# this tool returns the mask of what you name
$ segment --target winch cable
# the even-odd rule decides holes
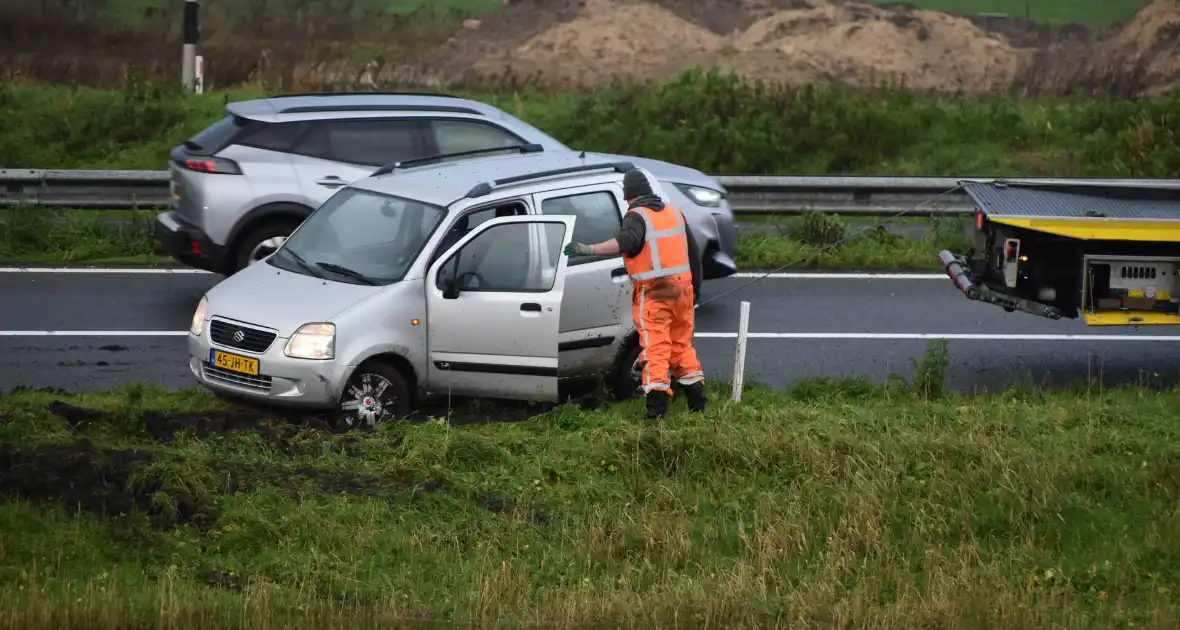
[[[847,235],[834,242],[817,249],[798,259],[761,274],[747,282],[701,302],[693,308],[696,309],[760,282],[773,275],[841,245],[850,240],[861,236],[857,235]],[[962,189],[964,184],[960,184],[893,215],[887,216],[881,224],[887,223],[918,211],[935,202]]]

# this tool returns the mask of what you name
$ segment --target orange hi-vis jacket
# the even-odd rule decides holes
[[[662,278],[675,284],[691,284],[691,269],[685,223],[678,207],[667,201],[663,210],[656,212],[642,206],[629,209],[642,217],[645,224],[644,246],[638,255],[633,258],[624,256],[624,263],[631,280],[639,287],[649,287],[658,279]]]

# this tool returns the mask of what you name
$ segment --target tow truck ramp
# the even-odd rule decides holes
[[[976,207],[973,250],[961,255],[945,250],[939,253],[940,262],[957,289],[968,298],[999,306],[1010,312],[1019,311],[1053,319],[1082,317],[1087,325],[1180,324],[1180,180],[1137,180],[1132,183],[1087,180],[1023,181],[962,181],[962,187]]]

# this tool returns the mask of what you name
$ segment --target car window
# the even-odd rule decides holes
[[[565,227],[559,223],[538,224],[518,223],[490,227],[453,254],[441,268],[436,279],[436,286],[441,290],[448,279],[454,279],[460,291],[543,292],[553,288],[557,265],[548,261],[558,259]],[[534,227],[539,228],[544,236],[541,246],[530,240],[529,236]],[[537,247],[544,247],[549,251],[537,252]]]
[[[621,226],[621,217],[622,211],[617,202],[615,196],[608,192],[602,191],[546,199],[541,202],[541,213],[545,215],[572,215],[577,217],[574,228],[573,241],[588,244],[599,243],[616,237]]]
[[[307,128],[307,122],[270,123],[254,122],[244,136],[237,142],[241,145],[284,152],[289,151]]]
[[[242,129],[247,120],[230,115],[219,120],[191,137],[186,143],[188,152],[195,155],[212,155],[227,146]]]
[[[522,139],[501,128],[489,124],[455,120],[433,120],[430,125],[440,154],[447,154],[491,148],[517,146],[526,143]]]
[[[421,157],[418,139],[419,122],[412,120],[373,119],[350,121],[329,121],[312,123],[309,131],[294,149],[296,153],[343,162],[377,167],[392,162]]]
[[[340,273],[323,269],[318,263],[324,263],[349,269],[369,280],[383,284],[400,281],[446,214],[443,208],[410,200],[359,189],[345,188],[331,197],[300,226],[269,261],[284,261],[280,264],[284,269],[312,275],[317,274],[340,281],[351,281]],[[300,263],[300,259],[313,269],[308,269]]]
[[[496,217],[527,215],[527,210],[524,205],[518,202],[512,202],[505,204],[500,204],[470,212],[457,218],[436,248],[429,264],[431,264],[467,234],[484,223]]]

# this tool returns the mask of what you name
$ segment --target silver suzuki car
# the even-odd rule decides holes
[[[632,287],[620,255],[568,259],[561,250],[572,240],[592,244],[615,236],[626,208],[621,175],[633,165],[592,154],[538,152],[536,145],[503,155],[446,162],[393,165],[343,188],[306,219],[274,253],[218,284],[201,299],[192,320],[188,344],[190,369],[202,385],[220,393],[268,403],[331,410],[335,424],[347,427],[403,417],[426,395],[549,401],[564,400],[567,384],[605,376],[618,397],[633,395],[640,381],[636,368],[638,347],[630,310]]]
[[[435,155],[536,143],[547,153],[571,149],[540,130],[489,104],[446,95],[413,93],[330,93],[326,94],[291,94],[226,104],[227,116],[173,149],[170,158],[172,209],[158,215],[154,231],[161,250],[187,265],[229,276],[272,253],[303,219],[341,188],[374,172],[384,164]],[[716,179],[695,169],[643,158],[597,154],[608,159],[629,161],[651,173],[661,182],[670,199],[683,209],[702,253],[702,277],[695,280],[700,295],[700,280],[725,277],[734,273],[738,236],[725,190]]]

